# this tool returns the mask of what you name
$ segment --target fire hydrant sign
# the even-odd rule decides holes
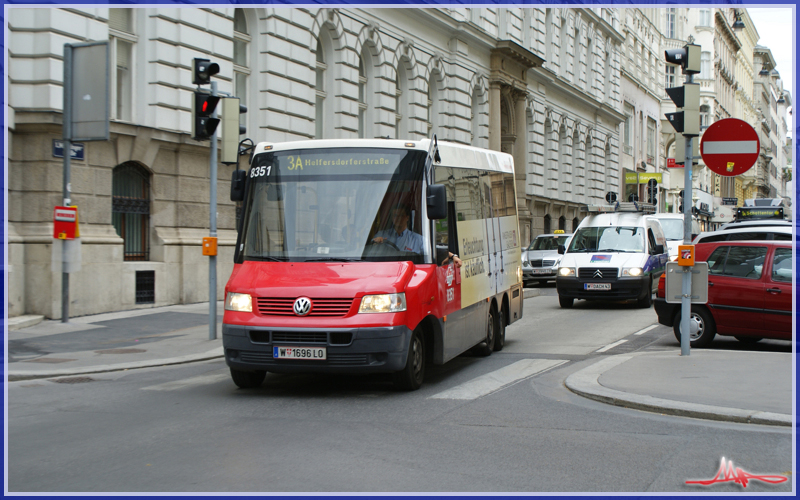
[[[704,132],[700,144],[700,154],[707,167],[717,174],[725,176],[737,176],[747,171],[756,163],[760,150],[760,141],[758,135],[752,126],[743,120],[732,118],[727,118],[715,122]]]
[[[77,207],[70,207],[56,206],[54,209],[54,238],[59,239],[65,239],[70,240],[75,239],[77,226]]]

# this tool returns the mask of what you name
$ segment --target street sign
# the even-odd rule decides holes
[[[682,295],[682,277],[684,273],[684,269],[691,269],[690,273],[691,275],[690,302],[693,304],[704,304],[708,302],[708,262],[696,262],[692,268],[680,266],[677,262],[667,262],[665,273],[665,302],[670,303],[681,303]]]
[[[675,161],[675,158],[667,158],[667,168],[677,168]]]
[[[724,197],[722,199],[722,205],[729,205],[734,206],[738,205],[738,198],[732,197],[734,198]]]
[[[703,160],[708,168],[719,175],[728,176],[737,176],[749,170],[755,163],[758,157],[760,149],[760,143],[758,135],[751,125],[742,120],[734,118],[728,118],[714,122],[704,133],[700,142],[700,152]]]

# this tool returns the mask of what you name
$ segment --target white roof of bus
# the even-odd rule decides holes
[[[507,153],[497,152],[460,144],[439,141],[438,144],[441,161],[437,166],[450,166],[513,173],[513,157]],[[268,151],[267,147],[271,146],[270,151],[276,151],[311,148],[345,148],[349,147],[411,149],[428,151],[430,143],[429,139],[414,141],[408,141],[392,139],[323,139],[319,140],[304,140],[278,143],[262,142],[257,145],[254,153],[258,154]]]

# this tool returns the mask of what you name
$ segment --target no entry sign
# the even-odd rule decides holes
[[[732,118],[728,118],[714,122],[703,134],[700,144],[700,154],[707,167],[717,174],[725,176],[734,176],[742,174],[751,168],[757,160],[760,150],[760,142],[757,134],[753,127],[743,120]]]

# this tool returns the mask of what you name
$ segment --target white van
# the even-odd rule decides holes
[[[653,294],[664,271],[668,258],[666,238],[659,222],[651,217],[653,206],[631,203],[618,203],[614,205],[588,206],[590,214],[579,225],[566,248],[560,246],[559,253],[563,253],[556,280],[559,302],[562,308],[571,308],[575,299],[637,300],[639,307],[651,307]]]
[[[668,248],[669,260],[676,261],[678,254],[678,246],[684,243],[684,215],[680,213],[659,213],[651,216],[660,222],[666,238]],[[695,217],[692,217],[691,226],[691,239],[693,239],[701,232],[699,223]]]

